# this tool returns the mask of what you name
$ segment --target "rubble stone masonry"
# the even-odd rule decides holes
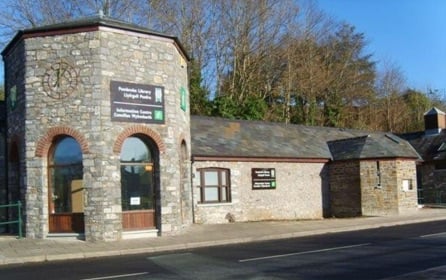
[[[193,165],[193,172],[194,176],[193,183],[194,200],[196,203],[194,211],[197,223],[211,224],[216,223],[238,222],[270,220],[322,219],[324,212],[324,207],[328,207],[328,202],[326,197],[328,190],[328,178],[324,163],[305,163],[263,162],[195,161]],[[228,203],[222,203],[200,204],[200,177],[197,169],[210,167],[229,169],[232,201]],[[273,189],[252,189],[251,168],[275,168],[277,186]]]
[[[192,224],[191,203],[185,203],[187,209],[180,209],[180,199],[190,199],[190,179],[180,177],[180,165],[185,164],[190,168],[190,128],[189,108],[180,108],[180,88],[187,88],[187,69],[184,58],[173,40],[148,34],[100,26],[96,30],[24,37],[16,41],[4,55],[7,93],[16,91],[17,99],[16,107],[8,111],[8,147],[17,145],[20,166],[15,170],[9,170],[11,177],[19,178],[17,186],[9,186],[21,190],[20,195],[25,204],[26,236],[33,238],[44,238],[48,233],[48,154],[55,137],[62,134],[74,137],[82,147],[83,157],[83,184],[85,191],[85,236],[87,240],[117,240],[122,237],[119,150],[124,137],[139,133],[146,133],[158,146],[159,152],[160,212],[160,231],[167,234],[180,230],[183,224]],[[112,81],[152,85],[164,87],[165,120],[163,124],[153,124],[111,121],[110,81]],[[42,82],[48,68],[61,60],[73,66],[78,75],[77,85],[74,91],[65,98],[60,99],[49,97]],[[181,142],[185,147],[186,156],[181,157]]]
[[[416,170],[415,162],[411,160],[387,159],[380,159],[378,160],[361,160],[333,162],[330,166],[330,176],[331,206],[332,214],[337,217],[345,217],[382,215],[397,214],[409,210],[417,209],[417,193]]]

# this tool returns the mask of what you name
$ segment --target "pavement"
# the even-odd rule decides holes
[[[419,208],[412,211],[397,215],[377,217],[335,218],[316,220],[276,221],[233,223],[210,225],[193,224],[177,235],[124,240],[109,242],[88,242],[71,238],[59,238],[35,239],[25,238],[19,239],[13,236],[0,236],[0,265],[18,264],[61,260],[78,259],[146,253],[153,253],[222,245],[289,238],[331,233],[384,227],[431,221],[446,220],[446,208]],[[446,264],[445,265],[421,272],[424,279],[444,279],[446,274]],[[409,274],[390,279],[398,280],[421,279],[419,274]]]

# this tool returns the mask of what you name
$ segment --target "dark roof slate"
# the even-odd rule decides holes
[[[344,159],[406,157],[411,158],[418,158],[418,154],[407,142],[393,135],[387,135],[383,133],[369,133],[364,131],[323,127],[317,127],[259,121],[235,120],[197,116],[191,116],[192,155],[194,156],[279,158],[308,159],[334,159],[339,160]]]
[[[145,34],[170,39],[174,41],[178,48],[188,61],[190,59],[187,53],[177,37],[154,31],[147,28],[101,15],[95,15],[95,16],[79,18],[80,19],[74,19],[63,22],[47,25],[34,27],[22,30],[19,31],[1,53],[5,55],[8,51],[17,41],[21,39],[24,34],[39,34],[43,32],[47,33],[54,32],[61,32],[73,30],[80,30],[78,29],[94,26],[102,26]]]
[[[439,115],[437,114],[445,115],[445,113],[437,108],[435,107],[432,108],[424,114],[425,116],[428,115]]]
[[[446,151],[440,148],[446,141],[446,131],[442,130],[439,134],[425,134],[425,132],[420,132],[404,134],[400,135],[400,136],[408,141],[420,155],[425,161],[440,160],[446,160]]]
[[[374,132],[360,137],[343,139],[334,141],[329,141],[328,143],[334,160],[366,159],[375,158],[414,158],[421,159],[411,145],[406,141],[392,134],[386,133],[378,133]]]

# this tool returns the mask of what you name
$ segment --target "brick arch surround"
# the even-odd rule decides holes
[[[89,151],[88,144],[86,140],[83,135],[74,129],[69,127],[62,126],[50,128],[46,134],[38,141],[35,154],[37,157],[41,157],[46,156],[52,144],[54,137],[61,135],[67,135],[73,137],[79,144],[83,153],[88,155]]]
[[[125,129],[118,137],[113,147],[113,152],[118,153],[120,153],[122,145],[126,138],[127,138],[132,135],[137,134],[143,134],[149,137],[155,142],[158,147],[160,153],[164,153],[164,152],[166,148],[164,143],[158,133],[151,129],[143,125],[135,125]]]

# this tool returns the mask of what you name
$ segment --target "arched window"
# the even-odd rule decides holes
[[[153,155],[151,151],[144,141],[138,137],[131,136],[127,138],[122,145],[120,158],[121,172],[121,184],[122,206],[122,211],[137,210],[141,210],[154,209],[155,200],[154,199],[154,178],[153,174],[154,168],[154,164]]]
[[[67,213],[82,213],[84,204],[83,199],[83,187],[82,180],[83,176],[82,153],[80,145],[74,138],[67,136],[62,136],[55,140],[53,147],[50,151],[49,164],[49,205],[50,214]]]

